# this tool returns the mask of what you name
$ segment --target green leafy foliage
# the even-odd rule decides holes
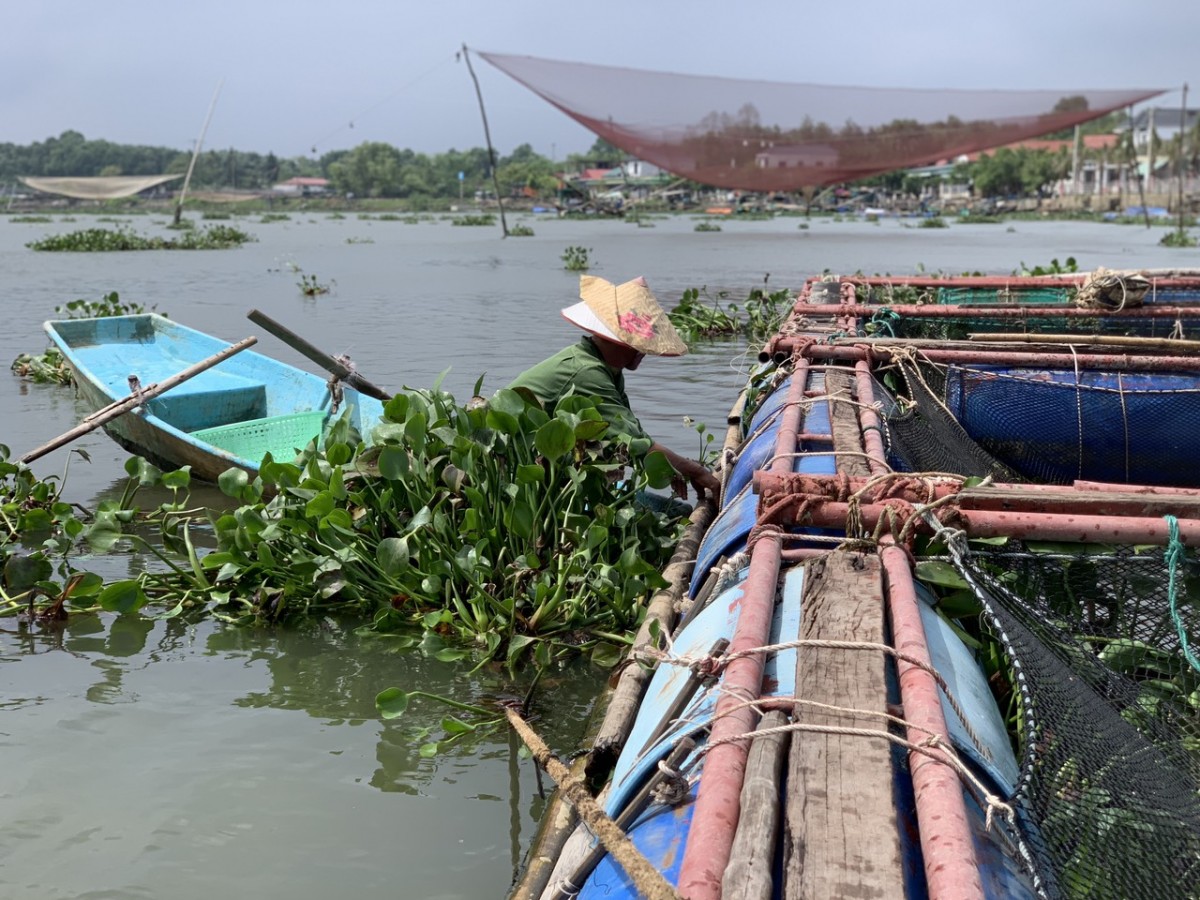
[[[484,214],[480,215],[464,215],[451,218],[451,224],[455,226],[466,227],[477,227],[490,226],[494,225],[496,221],[496,216],[489,214]]]
[[[1053,258],[1047,266],[1038,265],[1031,267],[1027,266],[1022,260],[1018,274],[1022,276],[1038,276],[1075,273],[1079,271],[1076,259],[1072,256],[1067,258],[1063,264],[1057,258]]]
[[[1160,239],[1159,244],[1166,247],[1185,248],[1191,248],[1197,246],[1197,240],[1181,228],[1165,233]]]
[[[302,274],[300,280],[296,283],[301,292],[307,296],[314,297],[329,293],[331,289],[331,284],[322,282],[313,274]]]
[[[577,245],[572,245],[565,248],[561,256],[562,261],[565,269],[569,271],[587,271],[590,267],[590,255],[591,249]]]
[[[679,303],[668,312],[669,319],[685,338],[690,340],[726,336],[741,335],[750,340],[761,340],[775,332],[792,307],[795,299],[788,289],[770,292],[756,286],[740,304],[728,302],[728,291],[719,291],[715,297],[709,294],[707,288],[690,288],[685,290]]]
[[[11,370],[19,376],[35,383],[72,384],[73,378],[70,369],[60,351],[55,348],[50,348],[40,355],[22,353],[11,363]]]
[[[105,294],[97,301],[80,298],[55,307],[55,313],[58,317],[67,319],[108,317],[140,314],[155,311],[154,305],[148,309],[143,305],[138,303],[121,301],[118,292],[112,291]]]
[[[368,615],[377,631],[420,631],[438,639],[457,638],[481,660],[501,659],[513,666],[528,655],[541,659],[597,645],[598,635],[624,634],[640,622],[645,595],[664,584],[659,574],[677,537],[678,521],[634,502],[638,490],[662,481],[657,453],[641,459],[630,435],[611,435],[592,399],[566,397],[550,415],[528,397],[508,389],[463,408],[443,391],[402,393],[390,401],[368,449],[342,420],[332,426],[322,451],[311,446],[295,463],[265,459],[255,480],[236,469],[221,478],[220,488],[245,504],[212,520],[218,548],[193,566],[144,578],[146,595],[173,601],[191,592],[213,616],[246,622],[343,611]],[[212,589],[199,592],[199,576],[208,579]],[[179,543],[187,532],[176,525]]]
[[[255,240],[251,235],[231,226],[221,225],[211,225],[202,229],[186,231],[176,238],[139,235],[128,228],[118,227],[114,229],[90,228],[58,235],[52,235],[27,243],[28,248],[39,251],[64,252],[110,252],[115,251],[228,249]]]

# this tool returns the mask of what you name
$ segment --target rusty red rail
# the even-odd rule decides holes
[[[1144,518],[1158,517],[1169,514],[1189,518],[1189,513],[1200,519],[1200,490],[1133,485],[1109,484],[1081,481],[1069,486],[1059,485],[995,483],[984,487],[963,487],[952,481],[927,481],[918,477],[901,475],[867,488],[871,480],[861,477],[844,479],[837,476],[759,472],[754,477],[754,486],[768,507],[783,496],[798,495],[829,501],[845,501],[849,495],[861,493],[861,503],[875,504],[898,500],[911,505],[955,496],[955,509]]]
[[[793,313],[809,316],[829,317],[848,316],[869,318],[885,308],[903,317],[920,318],[958,318],[962,317],[1007,319],[1046,318],[1093,319],[1097,318],[1136,319],[1154,318],[1175,319],[1200,318],[1200,304],[1185,306],[1153,304],[1114,310],[1047,304],[1030,305],[968,304],[881,304],[876,305],[852,303],[832,304],[807,304],[799,301],[793,308]]]
[[[782,539],[778,532],[765,532],[751,545],[749,573],[742,587],[741,608],[729,649],[730,661],[721,680],[722,691],[714,711],[709,743],[714,746],[705,759],[705,775],[700,785],[677,884],[680,894],[690,900],[719,900],[723,874],[728,862],[740,812],[740,797],[750,742],[719,743],[753,731],[759,714],[744,701],[760,697],[766,656],[762,653],[738,654],[768,645],[781,563]],[[795,460],[791,457],[801,430],[808,371],[807,361],[798,360],[781,415],[770,472],[780,475],[790,472]]]
[[[984,896],[961,783],[940,749],[928,754],[910,750],[909,766],[913,783],[919,834],[930,900],[945,898],[980,898]],[[933,734],[948,742],[949,736],[932,667],[907,554],[893,544],[883,548],[880,554],[886,576],[886,595],[896,649],[915,661],[899,659],[897,665],[904,718],[910,724],[907,735],[909,742],[920,745]]]
[[[1178,356],[1127,354],[1067,353],[1024,351],[952,350],[932,348],[923,348],[918,351],[920,356],[934,363],[988,365],[1062,369],[1185,372],[1200,371],[1200,355]],[[781,360],[796,354],[809,358],[875,362],[891,359],[895,354],[912,352],[901,344],[895,346],[887,344],[819,344],[806,337],[787,336],[772,339],[759,355],[760,361]]]

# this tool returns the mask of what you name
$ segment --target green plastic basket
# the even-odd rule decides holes
[[[320,436],[326,415],[320,411],[303,412],[257,419],[193,431],[192,436],[244,459],[256,462],[261,461],[269,451],[276,460],[289,461],[313,439]]]

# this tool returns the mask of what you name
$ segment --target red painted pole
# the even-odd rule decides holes
[[[809,360],[801,358],[796,361],[784,407],[780,416],[780,423],[775,446],[775,455],[767,471],[778,474],[792,472],[796,458],[788,455],[797,451],[800,430],[804,415],[804,403],[809,372]]]
[[[753,545],[747,579],[742,588],[741,609],[728,653],[735,658],[727,666],[720,683],[721,694],[714,712],[710,743],[753,732],[759,714],[743,702],[760,696],[765,662],[763,653],[737,657],[739,653],[768,645],[781,562],[781,542],[778,534],[767,532]],[[728,863],[734,834],[740,817],[740,797],[750,741],[741,741],[716,746],[707,755],[679,875],[678,892],[688,900],[719,900],[723,873]]]
[[[889,277],[885,278],[855,275],[843,277],[843,281],[850,284],[877,287],[912,286],[917,287],[944,288],[968,287],[1004,289],[1018,287],[1069,287],[1083,285],[1088,279],[1089,273],[1072,273],[1061,275],[1027,276],[999,276],[992,275],[933,278],[927,275]],[[1138,273],[1150,278],[1157,289],[1200,287],[1200,269],[1170,269],[1168,274],[1156,275],[1151,270]]]
[[[931,750],[932,756],[910,751],[909,763],[915,794],[917,821],[930,900],[982,898],[983,892],[960,780],[939,750]],[[890,612],[895,648],[926,666],[932,666],[907,556],[895,545],[883,547],[880,555],[886,574],[888,607]],[[947,741],[949,737],[941,706],[938,688],[929,671],[902,659],[897,662],[904,717],[911,724],[907,736],[910,742],[920,744],[933,734]]]
[[[769,531],[762,534],[751,547],[748,577],[742,588],[740,612],[728,652],[732,658],[722,677],[709,743],[714,745],[723,740],[752,732],[760,714],[744,703],[761,695],[765,659],[762,653],[741,656],[737,654],[768,645],[781,564],[782,535]],[[719,900],[723,874],[727,865],[740,814],[740,799],[749,747],[749,740],[717,745],[707,755],[679,875],[678,890],[687,900]],[[795,453],[803,419],[803,404],[808,376],[807,360],[798,360],[781,416],[770,472],[780,474],[791,472],[796,460],[787,454]]]
[[[886,451],[883,444],[881,423],[878,414],[873,405],[875,401],[869,363],[864,360],[857,360],[854,367],[857,383],[858,400],[860,404],[859,412],[864,448],[868,456],[868,466],[873,475],[879,475],[892,471],[887,462]]]
[[[1094,319],[1098,318],[1165,319],[1194,319],[1200,316],[1200,304],[1189,306],[1169,306],[1158,304],[1110,310],[1046,304],[1034,306],[982,304],[978,305],[948,304],[895,305],[887,304],[874,305],[864,304],[799,304],[794,307],[795,313],[807,316],[829,317],[852,316],[869,318],[886,306],[887,309],[903,317],[918,318],[957,318],[968,317],[992,319],[1034,319],[1041,318]]]
[[[932,362],[1046,368],[1098,370],[1200,372],[1200,356],[1165,356],[1083,353],[1045,353],[1026,351],[952,350],[921,347],[918,354]],[[858,360],[890,359],[898,346],[884,344],[832,345],[814,343],[811,338],[788,336],[771,342],[760,354],[761,362],[773,358],[785,358],[800,352],[811,358]]]
[[[952,527],[963,530],[970,537],[1004,537],[1083,543],[1104,543],[1166,545],[1169,538],[1167,524],[1160,518],[958,509]],[[849,509],[849,504],[820,500],[810,505],[803,524],[832,529],[844,529]],[[871,531],[882,517],[897,509],[883,504],[867,504],[859,507],[864,527]],[[1180,538],[1187,547],[1200,547],[1200,519],[1178,519]],[[920,521],[913,529],[918,533],[931,533],[931,529]]]

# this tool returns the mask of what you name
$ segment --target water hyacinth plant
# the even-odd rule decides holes
[[[221,488],[246,504],[213,521],[218,547],[200,563],[212,589],[203,592],[209,612],[235,622],[275,621],[292,616],[349,612],[369,615],[376,630],[397,634],[399,642],[436,648],[442,658],[506,659],[512,665],[528,655],[543,665],[560,653],[586,649],[600,662],[614,662],[629,630],[639,623],[646,594],[663,584],[659,572],[676,540],[679,522],[634,502],[638,490],[668,485],[672,471],[666,459],[629,435],[612,435],[591,399],[568,396],[550,415],[528,394],[505,390],[462,407],[448,394],[435,389],[401,394],[389,402],[371,448],[364,447],[343,420],[334,423],[320,450],[311,445],[296,462],[265,459],[255,480],[234,469],[221,478]],[[193,578],[170,572],[145,578],[146,594],[168,601],[196,588]],[[175,522],[177,543],[187,524]]]
[[[590,267],[590,262],[589,255],[592,249],[574,244],[565,248],[561,256],[564,267],[567,271],[587,271]]]
[[[105,252],[174,249],[195,250],[232,248],[255,239],[249,234],[231,226],[221,225],[212,225],[204,228],[184,231],[176,238],[168,238],[140,235],[125,227],[118,227],[114,229],[93,228],[57,235],[51,235],[25,244],[28,248],[38,251],[71,252]]]
[[[40,355],[22,353],[18,355],[11,365],[11,370],[22,378],[37,383],[50,383],[63,385],[72,384],[73,377],[65,359],[57,348],[50,348]]]
[[[741,335],[752,341],[764,339],[775,331],[791,309],[795,299],[789,290],[785,289],[768,293],[764,288],[752,288],[743,303],[727,303],[728,291],[719,291],[714,298],[705,288],[685,290],[679,302],[667,315],[675,327],[688,340],[726,336]]]

